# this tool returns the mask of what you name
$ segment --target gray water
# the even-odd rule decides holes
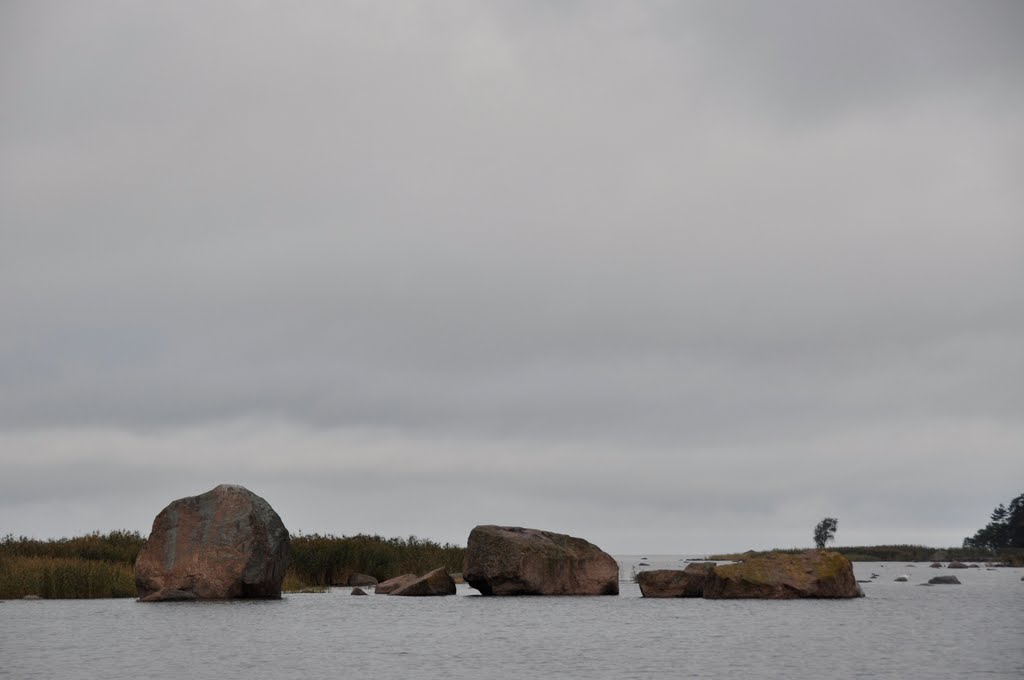
[[[392,678],[443,679],[532,678],[816,678],[1024,678],[1024,569],[942,571],[918,564],[855,564],[857,578],[881,577],[863,586],[868,597],[842,601],[726,601],[642,599],[635,583],[622,582],[620,597],[564,598],[484,598],[463,584],[454,598],[351,597],[346,587],[322,594],[294,594],[275,601],[140,604],[132,600],[0,601],[0,678],[127,679]],[[956,574],[964,585],[917,587],[935,574]],[[651,567],[682,566],[679,558],[651,558]],[[639,557],[620,560],[623,578],[628,578]],[[898,574],[909,574],[911,583],[892,582]]]

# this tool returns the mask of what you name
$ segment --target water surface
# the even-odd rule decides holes
[[[864,585],[867,598],[841,601],[723,601],[642,599],[635,584],[624,581],[619,597],[563,598],[484,598],[463,584],[454,598],[351,597],[346,587],[323,594],[289,595],[279,601],[253,601],[143,604],[130,600],[0,601],[0,677],[24,680],[48,678],[116,679],[393,678],[588,678],[866,678],[1023,678],[1024,663],[1024,569],[933,570],[924,565],[861,563],[854,566],[859,578],[880,577]],[[916,586],[936,574],[957,574],[962,586]],[[680,558],[650,556],[651,567],[683,565]],[[625,578],[640,559],[620,558]],[[911,583],[892,582],[898,574],[909,574]]]

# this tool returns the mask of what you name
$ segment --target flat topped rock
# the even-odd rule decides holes
[[[729,599],[748,598],[771,599],[816,598],[848,598],[863,597],[863,592],[857,584],[851,562],[840,553],[821,550],[810,550],[800,554],[777,553],[746,559],[738,563],[716,566],[704,585],[704,597],[708,599]]]
[[[536,529],[484,525],[473,528],[468,539],[463,571],[463,576],[468,584],[486,596],[495,595],[617,595],[619,590],[618,581],[619,570],[616,560],[593,544],[581,538]]]
[[[156,516],[152,530],[135,563],[135,581],[139,598],[146,602],[166,600],[250,598],[280,598],[283,579],[290,559],[289,535],[279,516],[263,498],[238,485],[221,485],[205,493],[173,501]]]

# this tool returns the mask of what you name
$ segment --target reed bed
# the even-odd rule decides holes
[[[439,567],[444,567],[453,572],[461,571],[466,548],[449,544],[442,544],[412,536],[405,538],[385,538],[374,535],[338,536],[317,534],[307,535],[300,534],[291,538],[292,554],[292,565],[290,572],[294,582],[312,586],[344,585],[351,574],[362,573],[383,580],[406,573],[422,574]]]
[[[121,597],[136,597],[132,565],[126,563],[76,558],[36,556],[0,556],[0,599],[16,599],[32,596],[48,599],[114,598]]]

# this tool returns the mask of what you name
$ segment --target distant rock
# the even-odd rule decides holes
[[[365,587],[377,585],[378,581],[375,577],[364,574],[354,573],[347,579],[347,585],[353,587]]]
[[[350,594],[353,596],[365,596],[369,594],[359,587],[354,587]]]
[[[969,568],[967,564],[957,561],[953,561],[947,564],[947,569],[965,569]]]
[[[467,544],[463,575],[468,584],[486,596],[495,595],[618,595],[619,568],[615,559],[584,539],[535,529],[486,525],[475,527],[470,534]]]
[[[281,598],[281,586],[290,558],[289,535],[279,516],[265,500],[242,486],[221,485],[205,493],[173,501],[155,517],[152,530],[135,563],[135,583],[140,600],[148,602],[167,600],[249,598]]]
[[[651,566],[649,563],[645,562],[640,562],[638,565],[638,566],[643,567]]]
[[[42,598],[38,595],[32,594],[28,594],[21,598],[24,600],[41,600]]]
[[[931,578],[928,582],[930,585],[953,584],[962,584],[957,577],[952,575],[946,576],[939,576]]]
[[[390,592],[390,596],[437,596],[454,595],[456,591],[455,583],[449,575],[446,568],[440,567]]]
[[[976,568],[980,569],[980,565],[972,563],[972,564],[969,565],[970,568]]]
[[[416,574],[404,574],[384,581],[377,584],[375,590],[375,594],[388,594],[414,581],[418,578]]]
[[[906,575],[901,575],[894,579],[895,582],[908,582],[910,578]]]
[[[750,558],[738,563],[716,566],[704,586],[704,598],[709,599],[729,599],[748,598],[771,599],[816,598],[852,598],[864,596],[856,581],[851,562],[839,552],[812,550],[799,554],[771,553],[761,557]]]
[[[658,598],[696,598],[703,597],[704,591],[704,585],[708,576],[714,569],[714,563],[690,563],[685,570],[654,570],[637,573],[636,579],[643,597]]]
[[[940,563],[938,562],[934,562],[929,566],[932,568],[941,568],[944,566]]]

